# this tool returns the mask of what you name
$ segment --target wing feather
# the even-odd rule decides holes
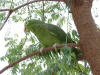
[[[52,35],[55,35],[53,36],[57,37],[57,40],[58,38],[61,42],[65,42],[66,38],[66,33],[59,27],[55,25],[49,24],[47,24],[48,28],[48,29]]]

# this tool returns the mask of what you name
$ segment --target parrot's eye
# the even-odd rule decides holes
[[[27,24],[28,24],[28,22],[24,23]]]

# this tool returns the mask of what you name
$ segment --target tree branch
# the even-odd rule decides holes
[[[11,14],[12,14],[13,10],[10,9],[10,10],[6,19],[0,29],[1,30],[4,26]]]
[[[9,17],[13,11],[17,10],[22,7],[23,7],[32,3],[43,1],[45,1],[43,0],[37,0],[35,1],[31,1],[19,6],[13,9],[0,9],[0,11],[9,11],[9,13],[6,19],[0,29],[1,30],[4,26]],[[58,1],[58,0],[44,0],[46,1]],[[62,1],[65,2],[63,0],[59,0]],[[13,1],[14,0],[12,0],[12,1]],[[11,5],[12,7],[12,4]]]
[[[42,2],[43,6],[43,21],[45,21],[44,12],[44,1]]]
[[[31,19],[32,15],[31,17],[30,13],[31,15],[29,5],[27,5],[28,11],[29,11],[30,19]],[[27,4],[29,1],[30,0],[27,0]]]
[[[10,9],[6,9],[3,11],[9,11],[8,15],[6,19],[0,29],[1,30],[4,26],[11,14],[12,14],[13,10],[11,9],[13,1],[13,0],[12,1],[12,2],[10,6]],[[1,9],[0,11],[2,11]]]
[[[43,1],[59,1],[66,2],[63,0],[37,0],[35,1],[31,1],[22,5],[19,6],[13,9],[0,9],[0,11],[8,11],[13,10],[14,11],[20,8],[30,4],[33,3]]]
[[[74,69],[82,73],[82,71],[78,63],[79,70],[74,67]],[[86,73],[85,73],[85,75],[90,75]]]
[[[19,6],[13,9],[14,11],[20,8],[32,3],[43,1],[45,1],[43,0],[37,0],[35,1],[31,1],[22,5]],[[59,0],[45,0],[46,1],[59,1]],[[64,0],[60,0],[60,1],[62,1]]]
[[[11,11],[13,9],[0,9],[1,13],[3,11]]]
[[[79,70],[74,67],[74,69],[80,72],[83,72]]]
[[[13,0],[12,1],[10,7],[11,10],[12,6]]]
[[[79,63],[78,65],[80,72],[82,72],[81,67],[80,69]]]
[[[34,56],[38,54],[42,54],[40,53],[42,52],[39,51],[35,52],[31,54],[29,54],[21,58],[9,65],[5,67],[1,70],[0,71],[0,75],[2,73],[9,68],[12,67],[18,63],[30,57]],[[56,47],[50,47],[43,49],[42,53],[44,53],[50,50],[54,50],[55,48]],[[72,44],[69,43],[69,45],[68,43],[67,46],[72,47],[79,47],[79,44],[74,44],[76,43]],[[56,48],[62,48],[62,47],[66,45],[66,44],[61,44],[63,45],[57,45]]]

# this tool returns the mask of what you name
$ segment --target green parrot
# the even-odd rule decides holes
[[[61,28],[56,25],[50,24],[48,24],[44,22],[39,20],[31,19],[32,20],[28,20],[25,24],[24,27],[25,25],[24,30],[24,32],[29,32],[30,31],[35,34],[35,35],[38,39],[39,41],[43,46],[43,48],[51,47],[52,46],[56,43],[59,44],[65,44],[66,42],[66,35],[67,37],[67,43],[75,43]],[[78,50],[75,48],[73,48],[73,51],[76,53],[74,54],[79,54]]]

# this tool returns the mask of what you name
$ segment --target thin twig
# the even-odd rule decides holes
[[[12,1],[10,6],[10,10],[11,9],[13,1],[13,0]]]
[[[25,40],[22,46],[24,46],[26,42],[27,38],[27,33],[25,39]],[[24,52],[26,51],[21,50]]]
[[[43,4],[43,21],[45,21],[44,12],[44,1],[42,2]]]
[[[30,12],[29,5],[27,5],[27,6],[29,13],[30,14]],[[28,4],[29,0],[27,0],[27,2]],[[30,16],[30,20],[31,18],[31,14]]]
[[[7,17],[0,29],[1,30],[4,26],[11,14],[12,14],[13,10],[11,10],[12,5],[13,1],[13,0],[12,1],[10,7],[10,9]]]
[[[29,54],[21,58],[9,65],[5,67],[1,70],[0,71],[0,75],[2,73],[9,68],[12,67],[18,63],[30,57],[34,56],[38,54],[42,54],[40,53],[42,52],[39,51],[35,52],[31,54]],[[56,47],[50,47],[43,49],[42,53],[44,53],[50,50],[54,50],[55,48]],[[72,47],[79,47],[79,45],[77,44],[69,44],[71,43],[67,44],[67,45],[67,46]],[[61,44],[63,45],[57,45],[56,48],[62,48],[62,47],[66,45],[66,44]]]
[[[80,72],[83,72],[79,70],[74,67],[74,69]]]
[[[54,8],[58,5],[60,1],[54,6],[55,7],[51,9],[48,13],[52,12]]]
[[[23,7],[32,3],[43,1],[45,1],[43,0],[38,0],[34,1],[31,1],[22,5],[19,6],[13,9],[0,9],[0,11],[9,11],[9,13],[6,19],[0,29],[1,30],[4,26],[5,24],[12,12],[17,10],[22,7]],[[58,1],[58,0],[44,0],[46,1]],[[61,1],[62,1],[64,0],[59,0]]]
[[[82,72],[81,67],[80,69],[79,63],[78,65],[80,72]]]
[[[31,1],[22,5],[19,6],[13,9],[13,11],[14,11],[20,8],[30,4],[32,3],[39,2],[44,0],[35,0],[37,1]],[[0,9],[0,11],[10,11],[12,9]],[[45,1],[59,1],[57,0],[46,0]],[[65,1],[61,0],[60,1],[64,2]]]
[[[62,7],[64,11],[65,9],[61,3],[60,4]]]
[[[82,71],[78,63],[79,70],[74,67],[74,69],[80,72],[82,72]],[[90,75],[88,74],[84,73],[86,74],[84,75]]]
[[[22,5],[19,6],[13,9],[14,11],[20,8],[32,3],[43,1],[45,1],[43,0],[37,0],[35,1],[31,1]],[[58,0],[44,0],[46,1],[58,1]],[[59,0],[61,1],[62,1],[64,0]]]
[[[25,39],[23,46],[25,45],[27,38],[27,33]]]

